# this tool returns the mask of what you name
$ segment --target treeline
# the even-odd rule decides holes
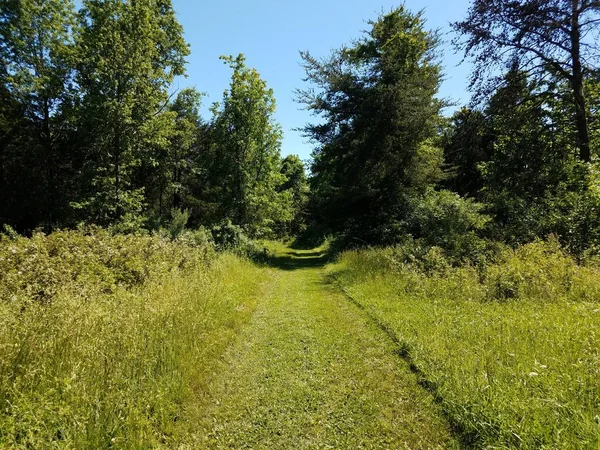
[[[428,245],[439,246],[458,258],[477,256],[492,241],[500,240],[514,245],[555,234],[577,254],[600,243],[600,189],[598,169],[600,74],[596,65],[600,53],[592,36],[599,32],[600,6],[595,2],[474,0],[465,21],[453,24],[458,37],[454,44],[475,62],[472,83],[475,100],[448,119],[440,113],[448,104],[436,96],[444,73],[439,61],[439,33],[426,30],[423,13],[412,14],[404,6],[378,17],[360,39],[332,53],[327,59],[316,59],[308,53],[302,53],[310,88],[299,92],[300,101],[322,120],[303,129],[315,143],[311,183],[312,197],[311,210],[314,223],[343,235],[345,244],[396,244],[412,237]]]
[[[320,59],[301,52],[308,83],[297,99],[320,119],[303,130],[314,143],[309,190],[302,162],[295,155],[282,160],[280,153],[282,130],[274,120],[275,98],[256,70],[247,67],[243,56],[222,58],[232,71],[231,84],[207,121],[199,115],[202,94],[192,88],[173,93],[173,78],[185,73],[185,58],[190,52],[169,0],[85,0],[78,11],[70,0],[10,0],[3,3],[0,18],[0,78],[0,222],[25,233],[39,227],[50,229],[90,223],[123,231],[188,226],[218,227],[231,222],[253,237],[298,234],[307,226],[314,235],[338,234],[346,244],[395,244],[411,238],[442,248],[458,258],[477,256],[494,240],[516,245],[554,234],[577,255],[600,243],[600,183],[598,171],[600,76],[596,35],[600,29],[600,5],[586,0],[514,1],[474,0],[464,21],[452,24],[458,36],[453,44],[475,63],[471,82],[475,100],[448,118],[442,114],[449,103],[437,94],[443,75],[438,32],[427,30],[424,16],[401,7],[380,15],[362,37]]]
[[[202,94],[194,89],[173,90],[174,78],[185,74],[185,59],[190,50],[169,0],[83,0],[78,11],[71,0],[6,0],[0,8],[0,164],[0,225],[8,225],[23,233],[39,228],[46,230],[91,223],[127,232],[143,228],[152,229],[189,221],[189,226],[213,226],[229,221],[258,236],[293,232],[296,217],[307,195],[303,163],[294,155],[282,160],[280,154],[282,131],[274,120],[275,98],[256,70],[247,67],[243,56],[223,58],[232,70],[231,83],[220,104],[213,105],[211,120],[201,118],[199,111]]]

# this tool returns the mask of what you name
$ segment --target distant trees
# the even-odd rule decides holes
[[[600,243],[600,170],[597,162],[600,137],[599,2],[588,0],[473,0],[467,19],[453,25],[461,35],[456,43],[475,63],[473,82],[477,102],[445,119],[441,114],[444,103],[436,98],[442,71],[437,59],[438,34],[426,29],[423,16],[400,7],[378,16],[360,38],[320,59],[301,52],[308,88],[297,92],[298,100],[318,118],[302,129],[315,145],[308,178],[298,156],[281,157],[282,129],[275,120],[275,96],[256,70],[247,66],[243,55],[222,57],[233,73],[221,102],[212,106],[212,117],[203,120],[200,113],[202,94],[194,88],[173,92],[173,79],[184,73],[189,50],[170,0],[82,0],[78,11],[71,0],[6,0],[0,4],[0,201],[0,226],[8,224],[23,232],[92,223],[123,231],[164,228],[175,235],[186,223],[260,237],[302,233],[310,223],[316,231],[306,237],[338,232],[353,242],[383,244],[409,239],[441,247],[460,259],[483,251],[482,237],[517,244],[554,233],[577,254]]]
[[[281,166],[281,172],[284,177],[284,183],[278,187],[278,191],[287,191],[291,194],[292,204],[292,208],[294,216],[291,222],[285,224],[288,228],[286,233],[296,235],[304,231],[307,224],[308,216],[309,188],[304,162],[296,155],[288,155],[283,160]]]
[[[267,87],[257,71],[246,66],[244,55],[223,57],[224,62],[233,70],[230,88],[225,91],[222,103],[213,105],[212,141],[213,163],[211,175],[221,197],[220,202],[222,209],[220,216],[229,219],[235,224],[243,227],[253,234],[269,234],[278,223],[291,221],[293,217],[291,192],[287,190],[281,191],[277,188],[287,181],[281,170],[280,150],[282,134],[280,127],[274,120],[275,102],[273,91]]]
[[[489,127],[486,114],[479,110],[463,107],[451,117],[448,125],[444,130],[441,144],[444,150],[447,174],[443,184],[453,191],[468,197],[477,198],[484,184],[480,168],[482,163],[489,161],[493,151],[493,137]]]

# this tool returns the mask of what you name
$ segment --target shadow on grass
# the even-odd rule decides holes
[[[327,252],[323,251],[310,251],[306,252],[298,251],[289,251],[283,254],[262,254],[255,258],[257,262],[265,265],[283,270],[289,271],[312,268],[323,267],[329,262],[329,256]]]

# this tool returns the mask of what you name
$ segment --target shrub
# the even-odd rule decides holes
[[[583,269],[578,267],[575,260],[563,250],[555,236],[546,241],[539,241],[519,247],[514,250],[505,250],[500,257],[501,262],[488,266],[485,283],[492,298],[502,300],[514,298],[534,298],[538,300],[551,301],[566,298],[573,285],[573,278],[576,272]]]
[[[426,244],[431,247],[435,246],[444,249],[447,255],[458,260],[479,260],[486,250],[486,243],[478,234],[485,226],[490,218],[481,213],[484,206],[469,199],[465,199],[456,194],[446,190],[438,191],[430,189],[422,196],[411,199],[408,216],[406,220],[409,233],[413,236],[423,239]]]
[[[171,220],[167,227],[169,233],[173,239],[174,239],[183,233],[188,222],[190,215],[190,211],[187,209],[182,210],[174,207],[171,211]]]
[[[174,241],[157,235],[128,235],[114,234],[98,228],[90,228],[74,231],[58,231],[49,235],[37,232],[30,238],[3,235],[0,239],[0,301],[23,299],[45,302],[51,301],[58,292],[67,290],[74,294],[92,297],[95,293],[112,293],[119,287],[131,288],[142,284],[153,278],[164,276],[174,270],[191,268],[209,259],[212,251],[211,244],[202,233],[185,235]]]
[[[215,244],[219,250],[240,250],[242,251],[250,245],[250,240],[246,235],[241,227],[232,223],[229,219],[221,225],[214,227],[211,231]]]

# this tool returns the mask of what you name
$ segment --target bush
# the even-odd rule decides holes
[[[456,194],[446,190],[438,191],[430,189],[421,197],[411,199],[407,221],[408,232],[413,236],[423,239],[427,246],[441,247],[449,257],[458,260],[479,260],[486,251],[487,243],[478,235],[488,222],[490,218],[481,213],[484,206],[469,199],[465,199]]]
[[[222,224],[213,228],[211,231],[215,244],[219,250],[223,251],[226,250],[238,250],[243,252],[250,246],[251,242],[244,232],[244,230],[239,226],[234,224],[229,220]]]
[[[74,294],[92,297],[98,293],[112,293],[119,287],[131,288],[143,284],[152,278],[161,277],[175,270],[191,268],[210,259],[213,249],[208,239],[201,232],[181,235],[179,239],[173,241],[158,235],[129,235],[113,234],[103,229],[89,228],[76,231],[58,231],[49,235],[37,232],[30,238],[3,235],[0,239],[0,300],[5,301],[21,299],[48,302],[60,291],[67,290]]]
[[[172,238],[174,239],[183,233],[188,222],[190,215],[190,211],[187,209],[182,210],[174,207],[171,211],[171,222],[167,225],[167,229]]]
[[[501,263],[488,266],[485,283],[493,299],[505,300],[516,298],[531,298],[548,301],[566,298],[573,285],[574,274],[579,270],[586,270],[577,266],[576,261],[563,250],[555,237],[551,237],[548,241],[539,241],[519,247],[514,250],[505,250],[500,257]]]

